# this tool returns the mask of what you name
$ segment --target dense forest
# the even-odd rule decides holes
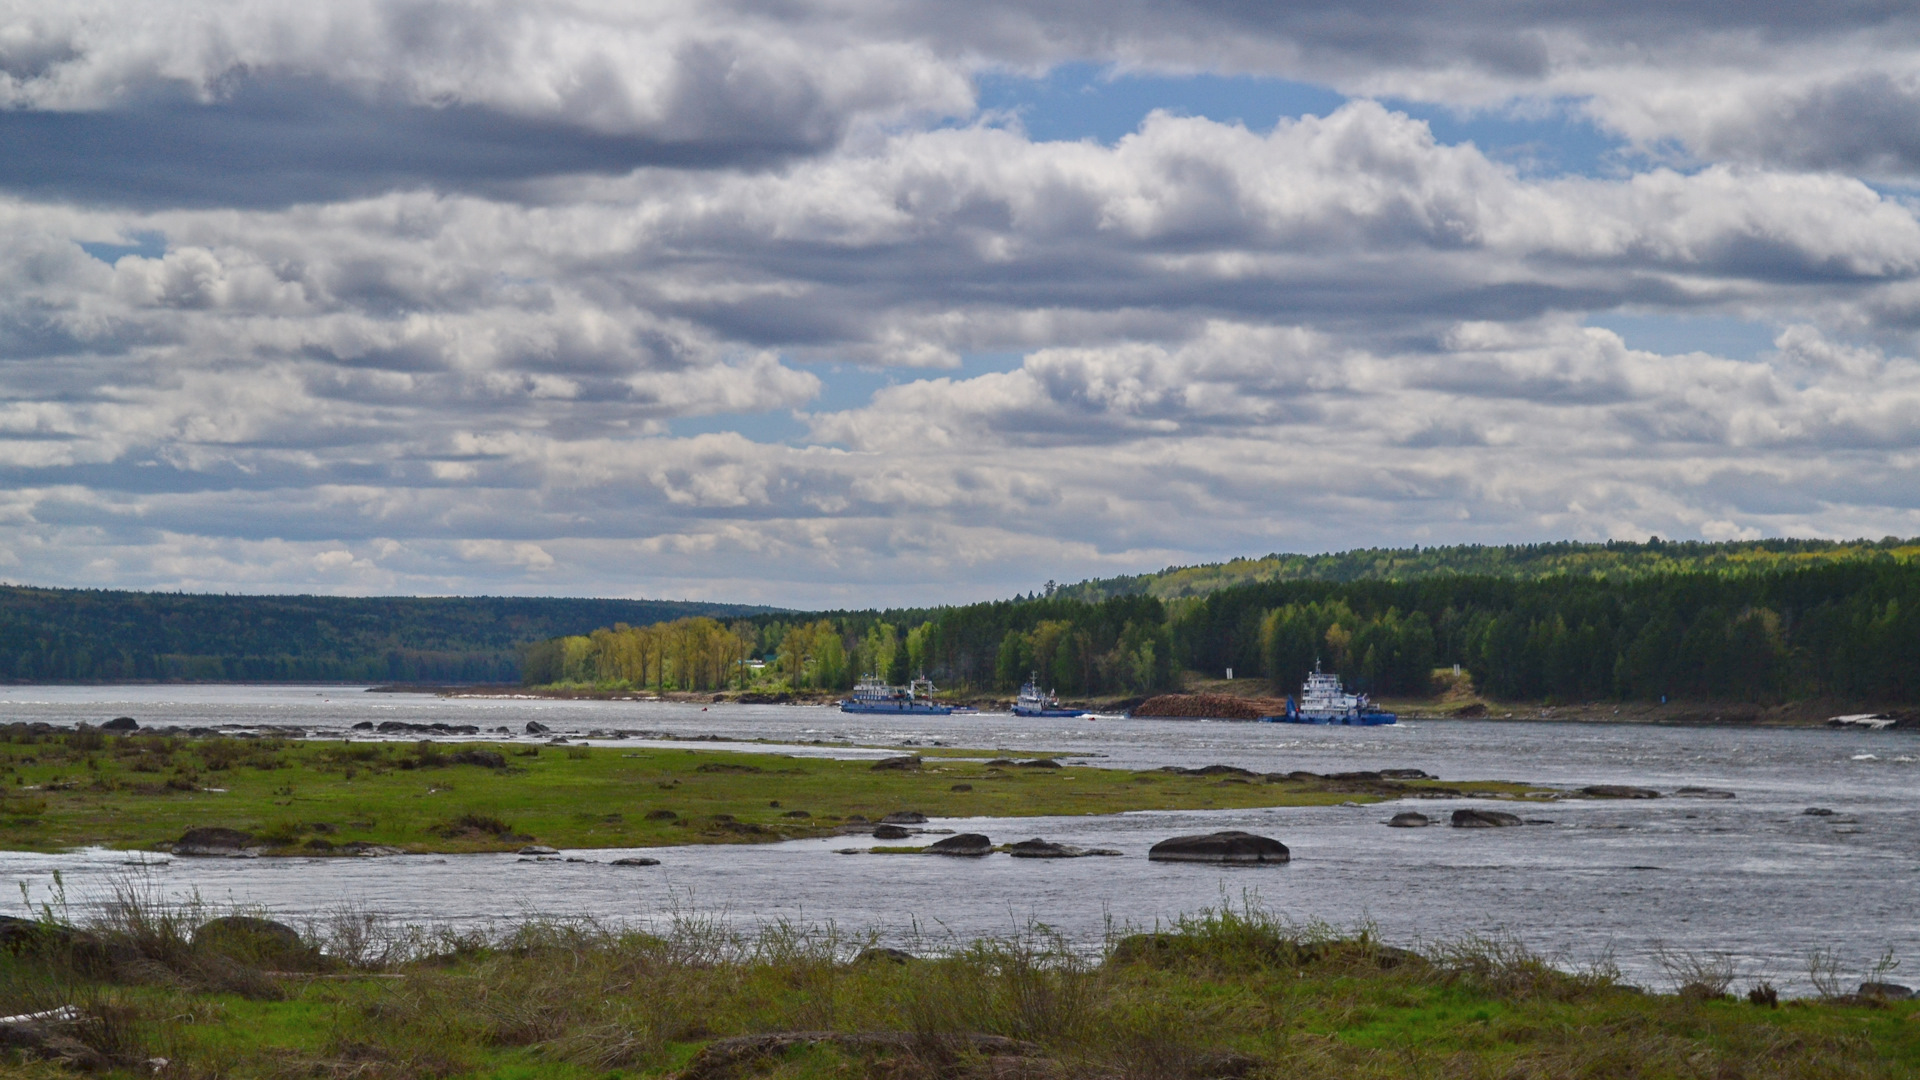
[[[1205,595],[1226,587],[1278,581],[1326,581],[1405,580],[1433,576],[1478,576],[1525,579],[1565,576],[1637,577],[1690,572],[1744,572],[1876,559],[1920,560],[1920,541],[1890,537],[1877,542],[1786,539],[1723,542],[1611,541],[1603,543],[1561,542],[1498,546],[1476,545],[1365,549],[1315,555],[1277,554],[1188,567],[1171,567],[1156,573],[1091,580],[1059,589],[1055,596],[1092,601],[1123,595],[1150,595],[1165,600]]]
[[[0,587],[0,680],[19,682],[147,680],[246,681],[514,681],[520,679],[520,653],[525,644],[618,622],[648,623],[693,614],[740,614],[767,609],[713,604],[618,600],[533,598],[365,598],[211,595]]]
[[[1920,564],[1870,546],[1850,559],[1758,560],[1657,574],[1522,576],[1431,574],[1400,580],[1258,582],[1170,601],[1136,593],[1086,602],[1067,590],[1021,599],[916,611],[765,614],[701,626],[621,628],[546,645],[542,664],[528,664],[530,681],[701,689],[746,682],[748,658],[762,658],[758,681],[795,689],[842,689],[867,672],[898,682],[923,672],[950,689],[1009,691],[1034,671],[1065,695],[1129,695],[1173,688],[1182,670],[1265,676],[1282,693],[1294,690],[1317,661],[1342,674],[1350,686],[1387,696],[1425,694],[1435,669],[1459,663],[1482,693],[1501,699],[1557,701],[1699,699],[1769,702],[1815,696],[1888,703],[1920,701]]]

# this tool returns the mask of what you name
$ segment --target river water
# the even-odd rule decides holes
[[[632,744],[682,738],[777,741],[791,754],[862,756],[938,744],[1122,768],[1227,764],[1265,771],[1419,768],[1446,779],[1510,779],[1559,788],[1601,783],[1728,789],[1736,799],[1572,800],[1522,811],[1551,823],[1496,830],[1388,829],[1382,823],[1398,808],[1437,814],[1490,801],[1458,800],[1338,807],[937,821],[928,826],[986,833],[997,842],[1033,837],[1122,850],[1123,857],[1068,860],[948,859],[835,853],[869,842],[847,837],[766,845],[648,849],[660,867],[607,866],[626,851],[564,852],[593,862],[527,862],[510,855],[327,859],[197,860],[101,851],[46,855],[0,852],[3,887],[38,904],[63,895],[80,909],[129,884],[156,897],[262,907],[289,919],[316,918],[348,906],[408,920],[468,926],[543,914],[650,925],[671,917],[720,916],[746,930],[775,920],[866,933],[918,948],[1044,925],[1084,945],[1116,927],[1149,927],[1213,905],[1254,903],[1294,921],[1373,926],[1387,941],[1417,943],[1479,935],[1506,936],[1573,966],[1610,959],[1639,982],[1664,983],[1661,953],[1727,954],[1743,976],[1804,987],[1810,954],[1828,953],[1855,976],[1889,953],[1920,969],[1920,739],[1915,733],[1448,720],[1356,729],[1154,720],[1028,720],[993,714],[898,718],[846,715],[830,708],[442,698],[327,687],[17,687],[0,689],[0,722],[41,720],[64,725],[131,714],[145,727],[300,728],[315,737],[343,737],[359,722],[474,724],[520,742],[530,720],[576,740]],[[1277,836],[1294,852],[1289,866],[1239,869],[1146,862],[1146,848],[1166,836],[1228,828]]]

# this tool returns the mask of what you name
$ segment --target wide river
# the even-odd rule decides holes
[[[835,854],[863,837],[761,845],[651,849],[662,865],[641,869],[605,865],[626,851],[571,852],[594,862],[527,862],[510,855],[327,859],[204,860],[92,850],[58,855],[0,852],[7,894],[82,908],[127,885],[157,897],[263,908],[296,921],[351,907],[411,921],[469,926],[542,913],[644,925],[675,917],[721,917],[746,930],[775,920],[866,933],[915,948],[1044,926],[1089,946],[1115,927],[1149,927],[1213,905],[1254,903],[1294,921],[1373,927],[1388,941],[1417,944],[1477,934],[1509,937],[1572,966],[1610,959],[1638,982],[1667,984],[1661,954],[1728,955],[1744,978],[1804,988],[1811,954],[1835,957],[1850,980],[1887,954],[1920,970],[1920,736],[1902,731],[1781,730],[1453,720],[1359,729],[1146,720],[1028,720],[997,714],[882,719],[811,707],[438,698],[337,687],[137,687],[0,688],[0,721],[97,722],[128,714],[147,727],[299,727],[314,737],[345,737],[358,722],[475,724],[520,742],[530,720],[576,740],[657,740],[695,736],[777,741],[793,754],[879,754],[824,744],[972,747],[1119,768],[1228,764],[1264,771],[1420,768],[1446,779],[1511,779],[1559,788],[1601,783],[1727,789],[1736,799],[1572,800],[1522,811],[1552,823],[1494,830],[1385,828],[1397,805],[935,821],[929,826],[987,833],[996,843],[1033,837],[1123,850],[1125,857],[1069,860],[949,859]],[[1232,827],[1281,838],[1294,854],[1285,867],[1235,869],[1147,862],[1146,848],[1164,837]],[[1410,806],[1432,814],[1493,802],[1422,800]]]

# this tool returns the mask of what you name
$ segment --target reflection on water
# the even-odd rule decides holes
[[[1644,979],[1654,947],[1733,953],[1744,968],[1792,984],[1812,949],[1834,949],[1862,967],[1889,949],[1912,962],[1920,948],[1910,897],[1920,894],[1920,741],[1909,732],[1774,731],[1455,720],[1353,730],[1170,721],[1022,721],[1003,715],[874,719],[818,708],[637,703],[452,700],[307,687],[22,688],[0,690],[0,720],[95,721],[130,714],[149,726],[281,725],[337,737],[361,720],[472,724],[521,730],[533,719],[563,734],[635,732],[779,741],[983,747],[1121,767],[1226,763],[1267,771],[1418,767],[1446,778],[1510,778],[1551,784],[1632,783],[1670,791],[1685,784],[1734,790],[1738,799],[1562,803],[1526,811],[1551,823],[1499,830],[1386,829],[1394,805],[933,822],[1009,841],[1033,837],[1123,850],[1125,857],[1070,860],[961,859],[833,853],[858,841],[845,838],[745,847],[654,848],[660,867],[610,867],[611,850],[567,853],[593,862],[521,862],[515,856],[411,857],[389,859],[165,860],[131,868],[128,853],[86,852],[52,856],[0,853],[0,874],[45,902],[58,868],[71,903],[89,904],[130,873],[160,895],[259,905],[296,918],[351,904],[409,919],[470,924],[540,912],[643,923],[674,912],[722,912],[741,924],[777,919],[879,930],[891,936],[1004,934],[1040,921],[1084,942],[1097,941],[1110,923],[1144,925],[1247,896],[1296,920],[1373,924],[1392,941],[1504,932],[1577,962],[1609,955]],[[1295,856],[1286,867],[1236,870],[1146,862],[1145,848],[1166,835],[1238,827],[1282,838]],[[1800,813],[1814,804],[1841,812],[1829,818]],[[1472,803],[1421,802],[1428,813]]]

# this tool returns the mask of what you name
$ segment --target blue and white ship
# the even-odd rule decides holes
[[[952,707],[932,701],[934,687],[930,680],[923,678],[913,680],[905,688],[892,686],[869,675],[859,681],[849,698],[840,703],[842,712],[926,715],[950,715],[953,711]]]
[[[1397,724],[1396,714],[1378,709],[1367,696],[1346,693],[1337,674],[1323,673],[1316,660],[1315,671],[1309,674],[1298,699],[1288,698],[1286,712],[1282,715],[1262,717],[1263,722],[1275,722],[1332,725],[1371,726]]]
[[[1036,671],[1022,688],[1013,708],[1013,715],[1022,717],[1071,718],[1086,715],[1085,710],[1063,706],[1052,691],[1041,689]]]

